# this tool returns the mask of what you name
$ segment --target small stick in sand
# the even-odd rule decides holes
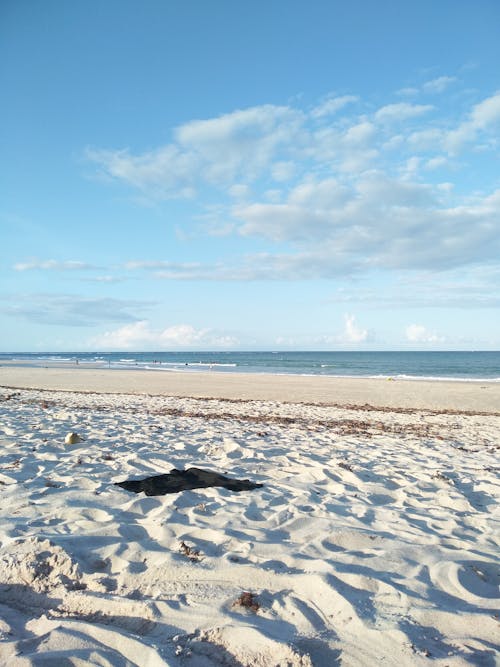
[[[199,550],[196,550],[186,545],[184,541],[181,541],[180,548],[183,554],[193,561],[197,561],[200,560],[200,554]]]

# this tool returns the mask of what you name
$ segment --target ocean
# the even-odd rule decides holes
[[[201,370],[222,373],[257,373],[340,376],[345,377],[391,377],[399,379],[410,379],[479,381],[484,380],[500,382],[500,351],[417,351],[299,352],[232,352],[209,351],[205,352],[167,352],[39,353],[0,353],[0,363],[7,361],[11,363],[18,361],[24,365],[44,366],[61,365],[70,367],[85,366],[118,369],[154,370],[158,372],[191,372]]]

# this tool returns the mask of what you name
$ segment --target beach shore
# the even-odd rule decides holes
[[[311,376],[227,373],[204,371],[180,371],[114,370],[76,367],[72,368],[19,366],[5,363],[0,368],[0,386],[86,392],[165,395],[164,396],[253,400],[340,405],[368,405],[381,407],[490,412],[500,413],[500,382],[428,381]]]
[[[500,442],[499,385],[494,383],[422,382],[312,377],[15,367],[0,367],[0,665],[110,665],[218,667],[225,666],[355,667],[369,665],[420,666],[498,665]],[[222,487],[199,488],[154,497],[126,490],[114,484],[192,467],[263,485],[238,492]],[[71,431],[80,437],[64,442]]]

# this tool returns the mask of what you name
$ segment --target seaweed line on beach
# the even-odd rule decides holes
[[[457,425],[443,424],[387,423],[381,420],[352,419],[343,417],[326,419],[319,418],[269,414],[244,414],[226,411],[211,412],[198,409],[186,409],[174,407],[149,408],[145,405],[136,405],[133,409],[152,416],[201,419],[207,421],[230,420],[238,423],[267,424],[298,427],[311,431],[330,430],[341,435],[375,435],[379,434],[408,435],[424,438],[435,438],[441,440],[454,440],[453,430],[459,429]],[[30,397],[26,398],[18,391],[12,398],[23,404],[38,405],[44,410],[54,407],[76,410],[98,412],[119,411],[127,412],[131,409],[114,405],[93,405],[73,404],[55,397],[51,402],[44,399]],[[141,394],[135,397],[142,399],[163,399],[174,398],[180,401],[189,401],[203,405],[208,399],[153,396]],[[247,405],[270,402],[216,399],[220,404],[235,403]],[[103,398],[112,398],[116,396],[131,396],[126,394],[97,394],[89,392]],[[365,412],[364,406],[352,406],[344,409],[356,412]],[[84,392],[56,392],[66,397],[75,396]],[[414,414],[426,414],[426,411],[415,410]],[[318,405],[314,407],[325,409],[332,406]],[[26,390],[24,391],[46,392],[51,390]],[[381,409],[376,411],[384,413],[394,411]]]
[[[23,391],[45,392],[49,394],[60,393],[72,395],[99,396],[110,396],[133,397],[154,399],[169,398],[202,402],[222,402],[230,404],[248,404],[257,402],[276,403],[286,406],[297,406],[340,409],[338,410],[391,413],[409,415],[419,414],[433,416],[445,415],[450,416],[487,416],[496,417],[500,416],[500,411],[459,410],[453,409],[412,408],[391,406],[379,406],[366,403],[362,404],[350,403],[345,404],[333,402],[298,401],[245,398],[237,398],[206,396],[170,395],[133,392],[100,392],[88,390],[66,390],[32,387],[19,387],[7,385],[0,385],[0,389],[13,390],[14,394],[4,397],[0,397],[0,400],[7,400],[18,396]]]

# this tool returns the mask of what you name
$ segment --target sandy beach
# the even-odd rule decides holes
[[[0,665],[250,666],[417,665],[499,665],[499,606],[500,385],[495,383],[423,382],[201,373],[166,373],[57,368],[4,367],[0,371]],[[200,488],[156,496],[134,493],[114,484],[194,467],[263,486],[237,492],[221,487]],[[79,435],[70,445],[65,440],[71,431]]]
[[[28,388],[107,393],[146,394],[182,397],[259,400],[300,403],[313,403],[343,406],[370,406],[435,410],[447,410],[500,413],[500,383],[484,381],[475,382],[406,380],[355,378],[324,376],[313,376],[225,373],[205,371],[187,372],[113,370],[79,367],[67,368],[53,364],[49,367],[22,366],[18,363],[3,362],[0,368],[0,386],[16,388]]]

